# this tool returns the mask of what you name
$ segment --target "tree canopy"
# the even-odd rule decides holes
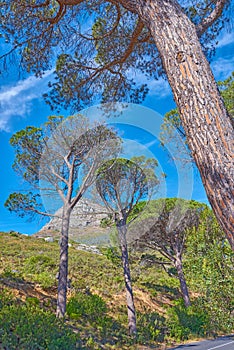
[[[112,159],[106,162],[98,169],[96,183],[97,190],[106,206],[112,212],[110,213],[119,214],[125,221],[131,213],[134,207],[142,200],[148,200],[152,192],[155,188],[159,181],[155,173],[155,169],[157,166],[157,161],[154,159],[147,159],[143,156],[139,157],[134,157],[130,160],[122,158]]]
[[[12,193],[5,203],[9,210],[18,212],[21,216],[29,215],[35,212],[50,216],[54,212],[42,212],[43,206],[40,198],[48,196],[56,198],[60,197],[60,204],[67,202],[73,207],[95,179],[95,172],[103,161],[114,155],[119,149],[118,140],[114,131],[102,124],[93,124],[86,118],[81,115],[75,115],[64,120],[62,116],[50,116],[41,128],[28,127],[14,134],[10,140],[10,144],[15,148],[15,160],[13,166],[14,170],[29,184],[29,188],[28,193]]]
[[[150,79],[157,79],[161,75],[165,77],[162,61],[151,32],[142,19],[135,1],[106,1],[102,0],[88,1],[81,0],[15,1],[7,0],[2,5],[0,27],[6,42],[10,44],[9,53],[17,52],[20,56],[20,66],[28,71],[40,74],[53,66],[53,60],[58,56],[55,69],[56,75],[56,81],[51,84],[52,91],[45,97],[53,109],[60,105],[67,107],[71,104],[76,111],[92,101],[98,90],[103,102],[111,101],[138,102],[142,101],[148,92],[146,81],[142,84],[137,75],[141,73]],[[229,1],[207,1],[194,0],[190,2],[180,0],[179,2],[185,13],[196,26],[197,33],[201,38],[201,43],[209,58],[214,51],[216,39],[225,22],[230,16],[228,9]],[[8,51],[2,57],[2,62],[6,64],[8,57]]]

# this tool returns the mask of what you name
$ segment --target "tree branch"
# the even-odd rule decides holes
[[[201,21],[201,23],[196,26],[197,33],[199,37],[222,15],[225,5],[230,1],[228,0],[217,0],[216,3],[216,5],[212,12],[211,11],[210,15],[205,18]]]
[[[135,46],[138,42],[138,39],[144,27],[143,21],[139,20],[136,27],[133,32],[131,38],[130,42],[127,48],[122,57],[114,59],[113,61],[109,62],[98,68],[80,66],[79,69],[86,68],[89,70],[94,70],[94,72],[93,73],[89,75],[89,77],[82,79],[79,84],[76,85],[76,90],[80,89],[83,86],[87,83],[92,81],[93,79],[98,78],[98,76],[106,70],[107,70],[113,73],[114,72],[110,69],[114,66],[123,64],[125,62],[132,52]],[[115,73],[118,74],[118,72]]]
[[[57,173],[54,169],[54,167],[50,166],[51,174],[53,175],[59,180],[64,183],[65,183],[65,185],[69,186],[69,185],[68,181]]]
[[[49,217],[52,217],[62,219],[62,217],[58,215],[48,213],[40,211],[32,207],[28,207],[30,208],[26,208],[26,210],[37,213],[37,214]]]
[[[82,34],[80,34],[81,37],[86,40],[101,40],[107,37],[111,36],[118,26],[121,18],[121,13],[120,9],[119,4],[115,3],[117,4],[113,4],[116,6],[117,16],[116,20],[113,26],[108,32],[101,36],[97,36],[93,37],[92,35],[88,36],[86,36]]]
[[[72,164],[71,162],[69,172],[68,189],[67,195],[66,197],[69,202],[70,202],[72,195],[73,191],[74,179],[75,161],[75,157],[72,161]]]
[[[115,3],[119,3],[126,9],[133,13],[137,13],[137,1],[135,0],[110,0],[110,2]]]

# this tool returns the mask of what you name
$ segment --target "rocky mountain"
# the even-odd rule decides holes
[[[71,214],[70,223],[69,235],[71,239],[85,243],[91,243],[96,244],[98,240],[104,241],[108,236],[107,229],[103,229],[100,225],[102,219],[108,217],[108,212],[104,206],[98,204],[91,201],[87,199],[81,199],[74,208]],[[62,219],[58,217],[54,217],[35,235],[39,237],[51,236],[55,237],[60,235]],[[55,214],[61,217],[62,215],[62,207]]]

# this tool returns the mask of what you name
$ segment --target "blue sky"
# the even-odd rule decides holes
[[[10,193],[18,190],[24,187],[22,180],[14,173],[11,167],[14,160],[14,153],[12,148],[9,144],[9,139],[13,134],[29,125],[38,126],[45,122],[48,116],[53,114],[43,100],[42,95],[47,89],[48,81],[52,79],[52,70],[45,73],[42,79],[32,76],[28,76],[24,79],[18,76],[15,65],[11,67],[7,76],[0,80],[0,147],[1,151],[0,162],[0,181],[1,185],[0,204],[0,231],[7,231],[14,230],[23,233],[31,234],[38,231],[45,222],[43,219],[37,219],[32,222],[28,222],[24,219],[19,218],[15,215],[8,212],[4,207],[4,203]],[[135,129],[130,126],[122,125],[124,132],[124,137],[129,140],[128,145],[134,148],[134,142],[140,143],[146,145],[147,150],[158,157],[163,170],[169,175],[167,178],[167,196],[175,195],[174,190],[178,181],[177,174],[174,165],[167,163],[165,153],[160,155],[160,148],[153,135],[149,132],[142,132],[139,128],[135,127]],[[234,38],[233,32],[224,32],[221,34],[215,57],[211,65],[216,79],[221,80],[227,78],[234,69]],[[158,81],[150,81],[148,85],[150,89],[149,94],[143,105],[157,112],[162,115],[174,107],[172,96],[168,83],[160,78]],[[195,170],[193,179],[194,183],[193,188],[192,198],[198,200],[206,202],[206,196],[197,171]],[[61,114],[68,115],[67,111]],[[0,50],[4,47],[0,45]]]

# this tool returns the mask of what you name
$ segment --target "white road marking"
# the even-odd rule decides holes
[[[216,346],[208,349],[206,350],[211,350],[223,347],[232,343],[234,343],[234,341],[229,342],[218,346]]]

